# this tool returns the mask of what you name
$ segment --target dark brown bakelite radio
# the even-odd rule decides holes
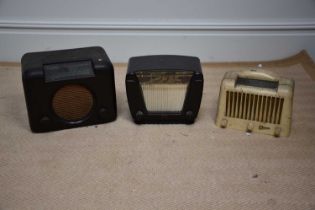
[[[146,123],[183,123],[190,124],[194,122],[197,116],[202,98],[203,84],[203,76],[200,61],[198,57],[171,55],[155,55],[151,56],[144,56],[134,57],[129,60],[128,71],[126,77],[126,88],[129,106],[131,114],[135,122],[139,124]]]
[[[117,115],[116,106],[116,101],[113,66],[105,52],[101,47],[91,47],[87,48],[82,48],[65,50],[29,53],[25,54],[22,59],[22,75],[26,102],[31,130],[34,132],[43,132],[96,124],[108,122],[115,120]]]

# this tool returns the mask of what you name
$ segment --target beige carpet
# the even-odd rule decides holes
[[[132,122],[129,112],[124,83],[126,65],[117,65],[115,70],[118,105],[118,119],[113,123],[41,134],[30,133],[22,88],[20,66],[4,63],[0,69],[0,210],[23,209],[39,210],[46,209],[110,209],[139,210],[143,209],[180,210],[236,209],[245,210],[293,210],[315,210],[315,83],[309,75],[315,73],[315,67],[304,51],[298,55],[285,60],[263,63],[266,68],[281,75],[294,78],[296,82],[294,103],[292,132],[290,138],[276,138],[269,136],[254,134],[248,136],[242,131],[218,129],[214,124],[220,80],[226,71],[245,69],[258,63],[205,64],[203,68],[205,83],[202,105],[196,123],[192,125],[137,125]]]

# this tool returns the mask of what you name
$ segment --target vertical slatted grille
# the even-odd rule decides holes
[[[141,85],[145,103],[147,110],[155,112],[158,111],[162,112],[165,111],[178,112],[182,110],[187,90],[188,84],[143,84]]]
[[[282,111],[283,108],[284,98],[278,97],[260,95],[241,92],[231,91],[226,91],[226,104],[225,115],[226,117],[237,118],[248,120],[257,121],[265,123],[280,124]]]
[[[138,71],[136,74],[141,86],[144,100],[147,111],[152,112],[179,112],[182,110],[186,96],[187,91],[190,81],[192,77],[193,73],[192,71],[176,71],[172,70],[154,71],[149,70],[145,71]]]

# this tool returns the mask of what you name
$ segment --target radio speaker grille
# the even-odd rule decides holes
[[[90,112],[92,108],[93,104],[93,96],[90,91],[86,88],[80,85],[66,85],[61,88],[57,91],[53,97],[52,103],[52,107],[56,115],[62,119],[68,121],[78,121],[84,119]]]
[[[193,73],[190,71],[141,71],[136,73],[138,78],[140,82],[141,87],[146,108],[150,112],[179,112],[182,110],[186,96],[187,89],[191,78]]]
[[[186,94],[188,84],[143,84],[142,87],[143,94],[147,110],[150,111],[173,111],[177,112],[181,110],[183,106]]]
[[[266,96],[241,92],[227,91],[226,94],[226,104],[225,115],[226,117],[237,118],[248,120],[256,121],[265,123],[280,124],[281,117],[284,99],[280,97]]]

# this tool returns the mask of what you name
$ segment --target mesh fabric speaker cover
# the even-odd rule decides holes
[[[93,97],[90,91],[86,88],[82,86],[78,85],[65,85],[58,90],[55,94],[52,101],[52,106],[54,111],[57,116],[64,120],[69,121],[77,121],[81,120],[87,116],[90,112],[92,108],[93,104]]]

